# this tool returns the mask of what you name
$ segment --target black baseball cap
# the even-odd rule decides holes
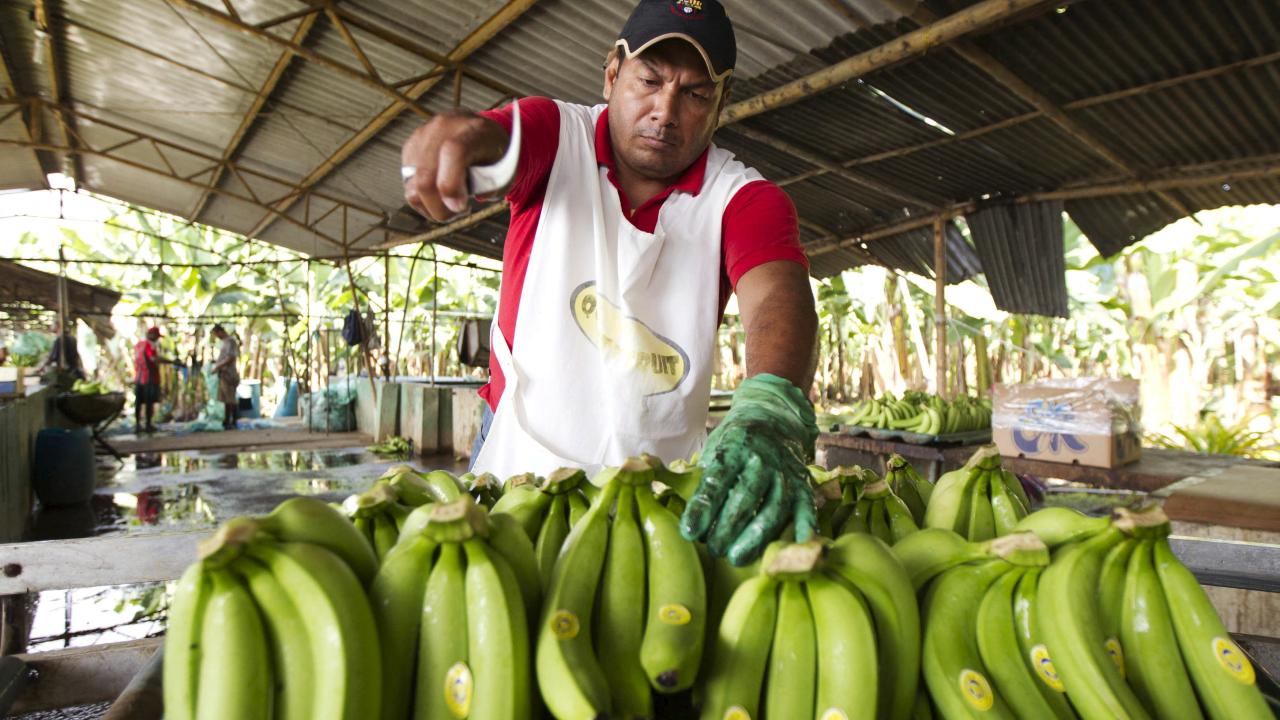
[[[711,79],[718,83],[732,74],[736,61],[736,42],[732,25],[719,0],[640,0],[623,27],[616,44],[628,58],[633,58],[656,43],[673,38],[683,39],[693,45],[704,59]]]

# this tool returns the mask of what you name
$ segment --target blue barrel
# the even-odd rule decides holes
[[[59,428],[44,428],[37,433],[33,472],[33,484],[35,492],[42,504],[50,506],[73,505],[88,502],[93,496],[96,480],[96,468],[91,432],[86,428],[67,429]]]

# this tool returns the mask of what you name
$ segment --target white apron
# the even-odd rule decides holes
[[[704,441],[719,314],[722,218],[728,203],[740,188],[762,177],[712,144],[700,193],[674,192],[662,204],[654,234],[639,231],[624,217],[618,193],[594,154],[595,123],[605,106],[591,108],[558,102],[561,118],[558,153],[553,165],[521,295],[514,343],[508,343],[497,322],[493,323],[491,347],[507,382],[474,470],[504,478],[523,471],[545,475],[560,466],[583,467],[590,474],[645,451],[669,461],[690,456]]]

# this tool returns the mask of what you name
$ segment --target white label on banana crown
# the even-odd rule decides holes
[[[1047,647],[1043,644],[1037,644],[1030,650],[1030,660],[1035,673],[1044,683],[1057,692],[1065,692],[1065,688],[1049,655]]]
[[[827,710],[821,715],[820,720],[849,720],[847,714],[841,710],[836,708],[832,708]]]
[[[1123,649],[1118,639],[1114,637],[1106,639],[1104,646],[1106,651],[1116,665],[1122,680],[1127,678],[1125,659]]]
[[[740,706],[732,706],[726,710],[722,720],[751,720],[750,714],[745,709]]]
[[[692,615],[688,608],[678,603],[664,604],[659,608],[658,615],[659,620],[665,624],[679,626],[688,624],[692,620]]]
[[[988,680],[981,674],[973,670],[966,668],[960,672],[959,683],[961,692],[966,701],[974,708],[981,711],[990,710],[994,703],[994,693]]]
[[[580,629],[580,625],[578,617],[575,613],[567,610],[560,610],[553,614],[550,620],[551,629],[556,638],[560,640],[568,640],[576,637],[579,633]]]
[[[1228,638],[1219,636],[1214,638],[1212,642],[1212,650],[1219,663],[1233,679],[1247,685],[1253,685],[1256,681],[1255,672],[1249,660],[1235,643]]]
[[[461,720],[469,715],[473,691],[473,679],[469,667],[464,662],[458,662],[449,668],[445,676],[444,689],[445,703],[452,714]]]

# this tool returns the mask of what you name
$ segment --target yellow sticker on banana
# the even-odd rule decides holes
[[[587,282],[576,288],[571,297],[572,314],[579,328],[590,342],[603,353],[608,363],[628,376],[631,388],[646,396],[670,392],[679,386],[689,374],[690,362],[687,353],[671,340],[657,333],[637,318],[628,315],[608,298],[599,293],[594,282]]]
[[[973,670],[966,668],[960,673],[959,682],[961,693],[970,706],[981,711],[991,710],[994,703],[994,693],[988,680],[981,674]]]
[[[468,666],[462,662],[458,662],[449,668],[445,676],[444,689],[445,704],[453,716],[461,720],[469,716],[474,686],[472,674]]]
[[[576,637],[579,633],[580,629],[580,625],[578,617],[575,613],[567,610],[559,610],[553,614],[550,620],[550,626],[553,633],[558,640],[568,640]]]
[[[832,708],[827,710],[821,715],[820,720],[849,720],[848,715],[840,709]]]
[[[732,706],[726,710],[722,720],[751,720],[751,716],[745,709],[740,706]]]
[[[1239,647],[1229,638],[1219,636],[1214,638],[1212,644],[1213,652],[1219,663],[1233,679],[1247,685],[1256,684],[1256,675],[1251,663]]]
[[[1058,692],[1065,692],[1065,688],[1049,655],[1047,647],[1039,643],[1030,650],[1030,661],[1037,676],[1052,689]]]
[[[1127,675],[1125,658],[1122,646],[1117,638],[1111,637],[1106,640],[1104,644],[1106,651],[1118,669],[1121,679],[1127,679]]]
[[[692,618],[692,614],[686,606],[678,603],[671,603],[660,607],[658,613],[658,619],[665,624],[679,626],[688,624]]]

